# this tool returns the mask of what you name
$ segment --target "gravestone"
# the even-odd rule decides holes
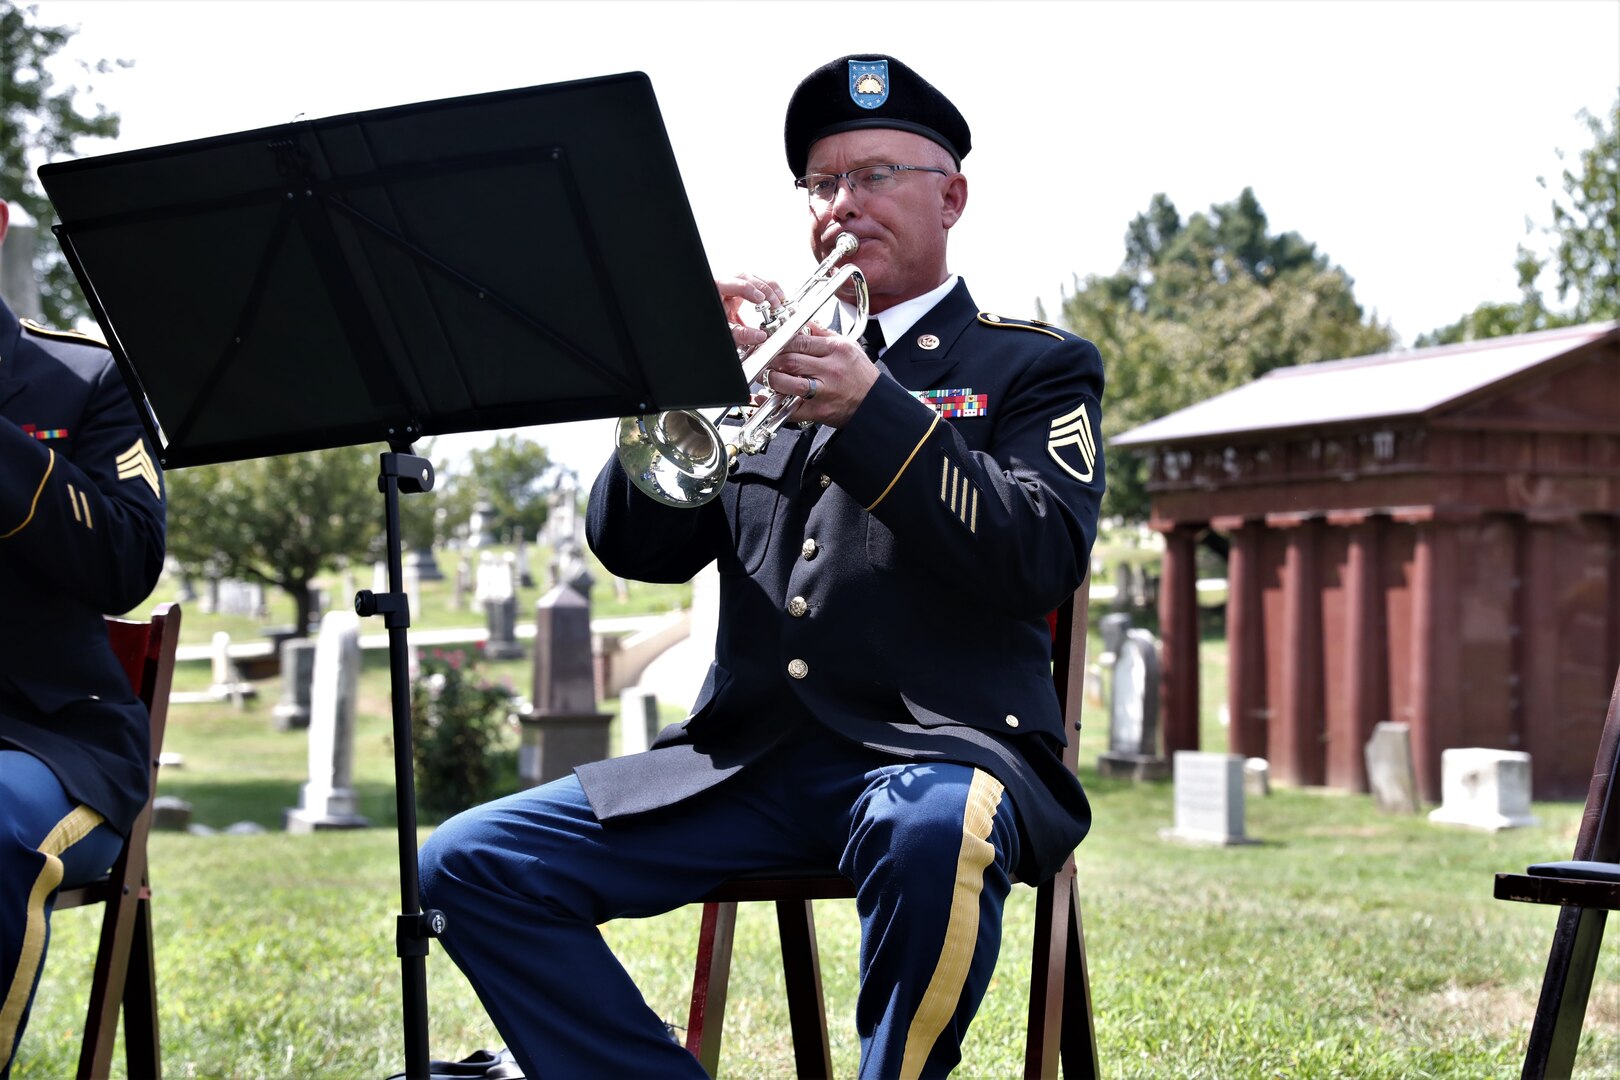
[[[402,561],[408,573],[413,568],[419,581],[436,581],[443,580],[445,576],[437,563],[434,549],[430,546],[414,547],[403,554]]]
[[[583,528],[578,512],[578,479],[572,471],[564,471],[559,477],[556,485],[548,497],[547,528],[553,550],[570,543],[577,544],[583,540]]]
[[[357,796],[352,787],[356,704],[361,663],[360,618],[351,610],[338,610],[324,615],[316,642],[308,740],[309,781],[302,786],[300,806],[284,813],[285,831],[302,834],[323,830],[365,827],[370,821],[357,813]]]
[[[1127,776],[1136,780],[1161,780],[1169,775],[1169,761],[1159,753],[1158,727],[1160,674],[1157,645],[1151,633],[1141,629],[1126,630],[1113,665],[1109,707],[1110,722],[1109,749],[1098,756],[1098,774],[1108,776]]]
[[[1232,846],[1253,843],[1245,834],[1245,758],[1240,755],[1178,750],[1174,756],[1174,828],[1160,832],[1163,838],[1194,843]]]
[[[497,542],[492,530],[495,511],[494,504],[486,499],[476,502],[469,520],[467,546],[477,548],[495,545]]]
[[[401,586],[406,595],[409,614],[413,622],[420,618],[420,604],[421,580],[418,567],[413,563],[404,563],[401,569]]]
[[[1099,630],[1103,647],[1093,663],[1088,666],[1085,683],[1087,704],[1101,709],[1107,702],[1109,677],[1117,657],[1117,652],[1131,623],[1131,616],[1128,612],[1116,611],[1102,616],[1099,620]]]
[[[273,709],[274,724],[277,731],[301,730],[309,728],[316,649],[317,642],[308,638],[291,638],[280,645],[282,693],[281,699]]]
[[[521,657],[524,653],[523,646],[516,639],[516,607],[515,570],[512,557],[509,553],[504,560],[492,560],[486,576],[481,565],[480,585],[487,630],[485,654],[490,660],[503,660]]]
[[[1244,764],[1245,790],[1247,794],[1266,798],[1271,792],[1268,760],[1260,757],[1247,757]]]
[[[1134,582],[1135,574],[1135,567],[1127,562],[1119,562],[1116,567],[1114,578],[1115,590],[1111,606],[1116,611],[1122,611],[1129,607],[1135,588]]]
[[[1378,722],[1365,746],[1364,752],[1369,788],[1377,808],[1390,813],[1417,814],[1421,808],[1411,750],[1410,727],[1406,722]]]
[[[467,593],[471,584],[471,568],[468,560],[463,556],[457,562],[453,584],[452,601],[453,609],[459,611],[465,609],[467,602]]]
[[[656,736],[661,727],[657,697],[655,693],[637,686],[624,689],[620,696],[620,753],[626,755],[646,750]]]
[[[1098,661],[1107,666],[1113,663],[1125,638],[1126,633],[1131,629],[1132,617],[1129,612],[1112,612],[1099,618],[1099,631],[1102,641],[1102,651]]]
[[[592,652],[589,599],[563,584],[549,590],[536,604],[533,668],[532,710],[521,715],[522,733],[519,760],[519,779],[530,785],[538,785],[569,774],[575,766],[607,757],[609,715],[596,711],[594,662]]]
[[[521,536],[517,542],[515,556],[515,564],[518,588],[533,588],[535,584],[531,569],[528,545]]]
[[[570,540],[559,544],[552,566],[553,585],[569,587],[584,596],[589,597],[591,587],[594,583],[594,576],[590,571],[584,555],[584,548],[579,542]]]
[[[192,804],[178,796],[162,795],[154,798],[152,810],[151,829],[159,831],[186,831],[190,825],[193,808]]]
[[[213,700],[229,700],[240,708],[246,700],[257,697],[257,689],[249,682],[243,679],[237,664],[230,654],[231,638],[227,632],[218,631],[211,638],[211,685],[206,697]]]
[[[1442,805],[1430,813],[1429,820],[1436,823],[1461,825],[1490,831],[1538,824],[1531,812],[1531,757],[1527,752],[1477,748],[1453,748],[1442,751]]]

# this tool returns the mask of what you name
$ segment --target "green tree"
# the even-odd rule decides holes
[[[1183,219],[1168,196],[1158,193],[1127,228],[1123,265],[1114,275],[1086,277],[1062,302],[1063,324],[1098,344],[1108,370],[1105,431],[1117,434],[1246,383],[1278,367],[1372,353],[1390,348],[1394,337],[1388,326],[1366,317],[1354,297],[1352,279],[1296,232],[1274,234],[1253,189],[1245,189],[1236,199]],[[1117,450],[1110,455],[1105,514],[1140,521],[1149,511],[1144,459],[1137,454]]]
[[[384,533],[384,501],[377,489],[379,448],[349,447],[309,453],[247,460],[175,470],[165,474],[168,491],[168,551],[193,576],[235,577],[284,589],[296,603],[296,627],[308,628],[313,612],[312,582],[322,571],[378,553]]]
[[[1580,153],[1576,169],[1565,168],[1561,177],[1562,196],[1554,196],[1551,206],[1551,224],[1538,230],[1553,240],[1550,255],[1541,258],[1528,245],[1520,244],[1515,258],[1521,299],[1509,302],[1485,301],[1455,322],[1418,336],[1416,346],[1448,344],[1610,319],[1620,319],[1620,192],[1620,100],[1619,96],[1607,120],[1583,110],[1579,114],[1594,137],[1592,145]],[[1562,311],[1548,307],[1537,284],[1548,265],[1555,270],[1559,303],[1568,306]],[[1542,188],[1549,187],[1545,177],[1536,178]]]
[[[1620,96],[1616,99],[1607,121],[1584,110],[1580,114],[1593,137],[1593,145],[1579,155],[1579,171],[1562,171],[1563,200],[1555,198],[1552,205],[1552,232],[1558,237],[1553,257],[1561,302],[1574,293],[1570,316],[1575,323],[1620,318],[1620,254],[1617,250],[1617,239],[1620,235]],[[1545,177],[1537,180],[1545,188]]]
[[[459,482],[474,499],[487,499],[495,509],[497,535],[513,539],[520,535],[532,540],[548,516],[550,458],[545,448],[517,434],[507,433],[497,437],[491,445],[470,451],[465,475]]]
[[[79,100],[94,92],[93,84],[58,86],[47,65],[72,37],[77,28],[35,25],[37,9],[0,1],[0,197],[20,207],[39,225],[42,235],[55,216],[51,204],[37,184],[34,171],[38,164],[73,153],[80,138],[114,138],[119,132],[119,118],[98,103],[89,116],[79,111]],[[67,328],[89,313],[70,268],[55,242],[42,238],[36,249],[36,270],[45,322]],[[79,63],[87,77],[103,75],[130,62],[102,60],[94,64]]]

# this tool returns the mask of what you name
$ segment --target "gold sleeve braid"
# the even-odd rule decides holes
[[[941,418],[939,412],[934,412],[930,425],[884,490],[873,503],[864,508],[869,513],[883,501],[904,473],[928,439]]]
[[[46,469],[30,503],[27,516],[16,526],[9,531],[0,535],[0,540],[8,539],[15,535],[28,525],[32,520],[36,511],[38,502],[43,491],[47,480],[54,468],[55,455],[54,451],[50,451]]]

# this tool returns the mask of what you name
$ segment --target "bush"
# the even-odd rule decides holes
[[[447,651],[436,650],[420,659],[419,672],[411,687],[411,711],[417,804],[422,817],[437,821],[493,798],[500,769],[498,755],[513,694],[508,687],[488,681],[476,672],[476,661],[460,650]]]

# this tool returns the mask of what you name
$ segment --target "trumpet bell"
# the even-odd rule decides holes
[[[672,409],[663,413],[622,416],[617,427],[616,452],[619,462],[635,486],[661,504],[677,508],[703,505],[719,493],[728,476],[728,452],[717,428],[700,413]]]

